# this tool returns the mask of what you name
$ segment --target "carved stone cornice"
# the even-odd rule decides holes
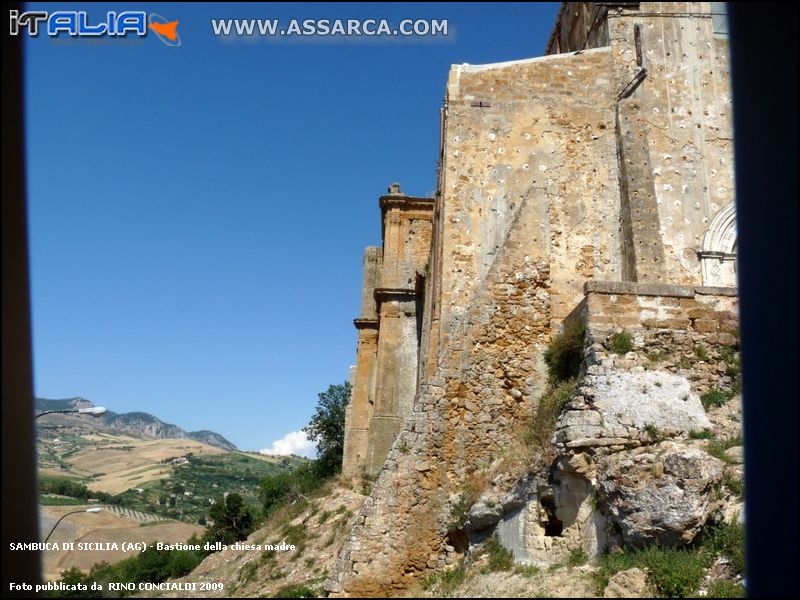
[[[355,328],[360,330],[365,329],[378,329],[379,323],[378,319],[369,319],[357,318],[353,320]]]

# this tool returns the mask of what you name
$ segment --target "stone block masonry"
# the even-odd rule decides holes
[[[344,472],[348,477],[378,476],[326,585],[334,596],[381,596],[397,594],[422,572],[447,565],[453,505],[473,475],[493,462],[529,418],[546,386],[543,352],[566,318],[583,318],[591,334],[602,337],[622,328],[649,339],[684,345],[696,339],[729,343],[736,326],[735,280],[735,219],[726,41],[714,33],[707,3],[564,3],[545,57],[480,66],[454,65],[449,73],[443,116],[436,198],[410,198],[394,183],[380,200],[384,246],[366,250],[364,286],[353,394],[347,415]],[[569,547],[552,541],[536,551]],[[596,355],[595,359],[613,363],[618,358]]]
[[[353,321],[358,331],[358,348],[352,398],[347,408],[343,468],[345,476],[375,475],[380,469],[405,417],[410,411],[417,388],[417,368],[421,311],[417,311],[422,299],[418,280],[425,271],[431,244],[433,200],[429,198],[415,198],[403,194],[398,184],[391,184],[386,195],[378,199],[382,214],[383,246],[367,248],[364,259],[364,279],[361,316]]]

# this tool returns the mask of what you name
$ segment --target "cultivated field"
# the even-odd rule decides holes
[[[190,439],[139,439],[125,436],[97,434],[93,436],[86,436],[87,441],[95,442],[62,459],[69,465],[72,474],[92,479],[91,489],[114,494],[120,493],[170,475],[172,468],[170,460],[192,453],[196,456],[225,454],[219,449]]]
[[[193,533],[202,534],[203,528],[185,523],[173,521],[168,521],[142,525],[139,521],[105,510],[98,513],[79,513],[66,517],[56,529],[51,537],[49,542],[76,542],[76,550],[68,551],[44,551],[43,576],[45,580],[57,580],[62,570],[74,567],[87,571],[95,564],[102,561],[114,563],[133,555],[119,551],[90,550],[84,551],[77,551],[77,542],[145,542],[150,543],[161,541],[172,543],[185,542]],[[42,540],[46,536],[58,518],[67,512],[91,507],[89,504],[84,506],[50,506],[41,508],[41,522]]]

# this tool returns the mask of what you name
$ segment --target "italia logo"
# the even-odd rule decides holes
[[[101,36],[118,37],[133,35],[144,37],[148,35],[148,31],[152,31],[158,39],[168,46],[178,46],[182,44],[177,28],[179,20],[170,21],[160,15],[153,13],[149,15],[142,11],[107,12],[104,20],[91,19],[86,11],[59,11],[50,13],[42,11],[20,12],[16,10],[10,10],[10,35],[19,35],[21,31],[26,31],[29,36],[37,37],[42,33],[52,37],[63,35],[74,37],[97,37]]]

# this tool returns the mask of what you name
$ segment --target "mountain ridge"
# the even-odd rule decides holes
[[[228,451],[239,451],[238,447],[220,434],[209,430],[201,430],[189,432],[176,425],[168,423],[149,413],[138,411],[119,413],[110,410],[100,417],[93,418],[88,423],[99,429],[105,428],[116,432],[142,435],[158,439],[191,439]],[[95,406],[91,401],[81,397],[59,399],[36,398],[35,400],[36,409],[40,411],[59,410],[67,410],[79,408],[87,408]]]

